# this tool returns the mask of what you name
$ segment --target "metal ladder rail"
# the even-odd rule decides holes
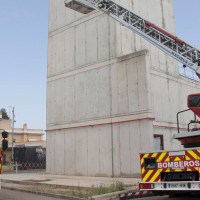
[[[111,17],[118,21],[123,25],[127,26],[130,29],[137,33],[144,38],[177,60],[196,72],[196,73],[200,74],[200,50],[199,50],[191,45],[162,29],[139,16],[133,12],[119,5],[111,0],[76,0],[84,4],[84,2],[94,8],[102,11]]]

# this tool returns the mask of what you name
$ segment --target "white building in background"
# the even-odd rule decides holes
[[[140,176],[139,152],[151,151],[159,148],[167,150],[176,149],[180,147],[177,141],[172,140],[173,134],[177,133],[176,126],[176,113],[186,108],[187,95],[198,91],[200,87],[199,83],[179,75],[178,65],[176,61],[132,32],[101,12],[95,11],[87,15],[83,15],[66,8],[63,1],[57,0],[50,0],[48,58],[47,97],[47,173],[74,175],[97,176],[111,176],[136,177]],[[120,4],[134,11],[145,18],[175,34],[173,6],[173,0],[119,0]],[[181,126],[185,128],[191,116],[185,115],[181,118]]]

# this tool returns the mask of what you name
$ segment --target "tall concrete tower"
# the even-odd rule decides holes
[[[176,130],[176,113],[186,107],[186,95],[199,89],[199,84],[179,75],[177,62],[132,32],[104,14],[97,11],[84,15],[65,8],[63,0],[50,0],[49,29],[48,56],[47,99],[47,173],[74,175],[99,176],[117,176],[138,177],[140,173],[139,160],[139,152],[151,151],[159,149],[175,149],[179,147],[179,143],[171,139]],[[173,0],[119,0],[120,4],[134,11],[145,18],[175,34]],[[181,118],[181,127],[185,127],[188,117]]]

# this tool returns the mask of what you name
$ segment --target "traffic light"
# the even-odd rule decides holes
[[[2,149],[5,151],[8,147],[8,141],[6,139],[8,136],[8,132],[6,132],[5,129],[2,133],[2,138],[4,138],[2,141]]]
[[[8,141],[4,139],[3,141],[2,139],[2,149],[5,151],[8,147]]]
[[[8,132],[6,132],[5,129],[2,133],[2,136],[4,139],[8,137]]]

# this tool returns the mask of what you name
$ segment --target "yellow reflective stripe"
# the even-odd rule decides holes
[[[188,151],[189,154],[192,155],[193,158],[196,159],[197,159],[197,155],[192,151]]]
[[[151,156],[154,157],[155,157],[159,154],[157,153],[155,153]]]
[[[153,177],[151,178],[150,182],[154,182],[159,175],[160,175],[160,171],[158,169],[157,171]],[[157,181],[160,182],[160,181],[161,180]]]
[[[144,166],[142,169],[142,175],[145,171]]]
[[[144,159],[141,159],[141,167],[144,162]]]
[[[146,181],[153,171],[154,170],[149,170],[149,171],[143,179],[143,182],[147,182]]]
[[[174,161],[180,161],[182,160],[178,157],[176,157]]]
[[[159,158],[159,162],[161,162],[161,161],[164,157],[166,154],[167,153],[162,153],[160,157]]]
[[[180,169],[176,169],[175,172],[181,172],[185,170]]]
[[[185,157],[186,160],[191,160],[190,157],[186,156]]]
[[[165,161],[165,162],[169,162],[170,160],[170,158],[168,156]]]

